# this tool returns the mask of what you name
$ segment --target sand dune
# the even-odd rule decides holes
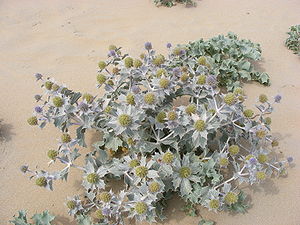
[[[202,37],[208,38],[218,34],[233,31],[243,38],[248,38],[261,44],[264,58],[260,65],[260,69],[270,73],[272,85],[268,88],[255,84],[246,84],[245,89],[249,96],[248,103],[253,103],[258,94],[263,93],[273,96],[279,93],[283,95],[282,104],[278,105],[273,116],[273,129],[280,139],[280,147],[286,156],[293,155],[296,160],[296,166],[290,170],[287,178],[269,181],[260,188],[256,187],[245,189],[251,194],[253,206],[246,215],[230,215],[226,213],[215,214],[201,208],[201,216],[214,220],[223,225],[300,225],[300,178],[299,173],[300,141],[300,57],[294,55],[284,47],[285,33],[291,25],[300,24],[300,0],[254,0],[250,1],[240,0],[200,0],[197,8],[187,8],[180,6],[169,8],[157,8],[148,0],[92,0],[88,1],[62,0],[0,0],[0,100],[1,106],[0,117],[5,125],[3,132],[7,140],[1,141],[0,154],[0,225],[5,224],[20,209],[28,209],[30,214],[47,209],[57,215],[57,224],[72,224],[63,203],[67,197],[80,192],[81,175],[75,170],[67,183],[57,182],[54,192],[49,192],[36,186],[18,171],[19,166],[25,163],[46,169],[47,161],[46,153],[49,148],[55,147],[59,132],[50,126],[42,131],[27,125],[26,118],[31,115],[34,104],[32,96],[40,91],[32,75],[37,72],[54,77],[57,81],[67,84],[70,88],[89,92],[100,95],[99,90],[95,88],[97,61],[104,58],[109,44],[123,46],[126,51],[136,57],[142,50],[144,42],[151,41],[156,50],[165,53],[165,43],[182,43]],[[199,218],[186,217],[179,209],[181,202],[175,199],[171,201],[167,214],[169,218],[163,225],[189,225],[198,224]],[[87,137],[90,144],[96,137],[91,131]]]

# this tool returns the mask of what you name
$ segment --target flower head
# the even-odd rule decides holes
[[[33,126],[38,125],[38,121],[36,116],[35,116],[28,118],[27,121],[29,125]]]
[[[145,45],[145,49],[149,51],[150,50],[152,49],[152,44],[150,42],[146,42]]]
[[[280,102],[282,98],[282,96],[280,95],[276,95],[274,98],[274,100],[276,103],[280,103]]]

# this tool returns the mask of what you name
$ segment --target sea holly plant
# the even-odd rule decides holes
[[[35,75],[43,90],[43,94],[34,96],[38,104],[34,109],[34,115],[27,120],[30,125],[44,127],[51,122],[62,132],[57,148],[53,147],[45,153],[49,159],[49,164],[60,163],[64,165],[62,170],[49,172],[32,170],[27,165],[21,166],[21,172],[29,174],[37,186],[52,190],[56,180],[66,180],[74,168],[82,171],[82,185],[84,191],[83,195],[67,197],[66,204],[69,214],[75,216],[77,220],[92,221],[91,216],[99,224],[125,224],[124,216],[139,221],[155,222],[165,218],[163,211],[170,196],[177,194],[189,205],[195,206],[199,204],[215,212],[222,211],[246,212],[247,208],[246,195],[239,189],[239,185],[245,183],[251,185],[262,182],[271,177],[285,174],[287,166],[294,160],[290,157],[286,159],[275,152],[279,142],[271,134],[271,114],[275,104],[280,102],[282,96],[276,95],[273,99],[261,93],[255,107],[244,107],[246,97],[242,88],[236,88],[231,92],[221,92],[218,86],[218,75],[213,73],[209,57],[201,56],[197,59],[187,55],[185,50],[171,50],[171,44],[166,45],[170,50],[168,56],[156,53],[148,41],[145,45],[146,51],[137,59],[121,53],[121,48],[110,46],[107,60],[99,62],[99,73],[96,78],[98,87],[105,92],[100,98],[90,94],[73,91],[50,78],[46,78],[40,74]],[[80,156],[80,149],[85,146],[85,131],[93,129],[102,133],[102,138],[93,145],[93,149],[85,156],[85,162],[82,166],[77,160]],[[108,185],[109,181],[114,179],[124,183],[120,191],[111,190]],[[70,131],[76,129],[76,135],[71,135]]]
[[[159,6],[163,6],[170,7],[174,6],[178,3],[185,4],[187,6],[196,6],[196,5],[195,1],[191,0],[153,0],[155,4],[155,5]]]
[[[261,49],[259,44],[251,42],[250,40],[240,39],[235,34],[230,32],[225,36],[223,35],[219,35],[208,40],[201,39],[184,45],[178,46],[172,51],[181,59],[186,55],[193,58],[198,59],[201,65],[207,65],[210,70],[210,72],[217,76],[219,86],[224,87],[228,90],[231,91],[240,86],[242,81],[256,81],[264,85],[270,85],[270,79],[268,74],[264,72],[259,72],[255,70],[255,66],[252,62],[261,60]],[[179,59],[179,64],[182,62]]]
[[[290,31],[286,33],[289,35],[289,36],[286,41],[285,44],[288,49],[291,50],[296,54],[300,55],[300,25],[290,26]]]

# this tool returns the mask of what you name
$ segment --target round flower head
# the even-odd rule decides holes
[[[148,94],[147,92],[144,96],[144,99],[145,103],[149,105],[153,105],[155,102],[156,98],[154,94],[150,92]]]
[[[28,118],[27,121],[29,125],[33,126],[38,125],[38,121],[36,116],[35,116]]]
[[[233,93],[229,93],[224,96],[224,101],[227,105],[231,105],[235,104],[236,101],[235,96]]]
[[[111,106],[107,106],[104,110],[105,113],[110,113],[112,109],[112,107]]]
[[[163,112],[159,112],[156,117],[156,121],[160,123],[163,123],[165,121],[166,117],[166,113],[162,111]]]
[[[266,179],[266,173],[262,171],[260,171],[256,172],[256,175],[255,175],[257,179],[261,181]]]
[[[87,101],[87,103],[91,103],[92,102],[94,98],[93,95],[86,93],[83,95],[83,99]]]
[[[189,78],[189,75],[187,73],[183,73],[180,78],[180,79],[182,82],[186,82]]]
[[[149,191],[153,193],[158,192],[160,188],[160,184],[159,183],[154,181],[155,182],[150,183],[149,186]]]
[[[134,168],[140,165],[140,162],[136,159],[134,159],[129,162],[129,166],[132,168]]]
[[[140,56],[141,59],[145,59],[146,55],[143,53],[141,53]]]
[[[47,153],[47,155],[50,159],[55,160],[58,155],[58,151],[53,150],[49,150]]]
[[[130,125],[131,125],[132,121],[132,119],[130,115],[125,114],[121,114],[118,118],[118,121],[121,126],[126,127]]]
[[[112,73],[116,75],[119,74],[119,70],[120,71],[118,67],[113,67],[112,72]]]
[[[113,80],[111,79],[107,81],[107,84],[111,86],[115,85],[114,84]]]
[[[40,106],[36,106],[35,109],[36,114],[37,113],[41,113],[43,110]]]
[[[282,96],[280,95],[276,95],[274,98],[274,100],[276,103],[280,103],[280,102],[282,98]]]
[[[204,85],[206,82],[206,75],[203,74],[199,76],[197,82],[197,84],[202,85]]]
[[[127,68],[131,68],[133,65],[133,59],[130,57],[126,57],[124,61],[125,67]]]
[[[207,65],[207,61],[205,56],[200,56],[197,61],[199,65],[207,66],[205,65]]]
[[[72,200],[71,200],[66,203],[66,204],[69,209],[75,209],[76,206],[76,202]]]
[[[206,124],[203,120],[197,120],[194,124],[194,128],[198,131],[204,131],[205,130]]]
[[[165,89],[166,88],[169,86],[170,81],[169,80],[165,78],[161,78],[159,81],[159,83],[160,87]]]
[[[177,115],[175,111],[170,111],[168,114],[168,120],[169,120],[173,121],[177,119]]]
[[[244,95],[244,92],[242,88],[239,87],[235,89],[234,92],[235,95]]]
[[[249,162],[254,165],[254,164],[258,163],[257,162],[256,158],[253,157],[249,159]]]
[[[135,59],[133,63],[133,66],[136,68],[138,68],[142,66],[142,61],[138,59]]]
[[[99,180],[100,179],[98,174],[94,173],[89,173],[91,174],[88,174],[86,178],[88,183],[94,184],[98,182]]]
[[[127,140],[127,144],[132,146],[135,145],[135,140],[132,139],[134,138],[128,138]]]
[[[143,178],[147,176],[148,172],[148,168],[145,166],[139,166],[135,168],[135,172],[136,176],[141,177],[139,178]]]
[[[138,94],[139,93],[141,89],[140,90],[139,86],[135,85],[133,86],[132,87],[132,91],[134,94]]]
[[[115,57],[116,56],[116,52],[114,50],[110,50],[108,54],[109,57]]]
[[[261,94],[259,97],[259,101],[262,103],[264,103],[268,101],[268,97],[264,94]]]
[[[196,113],[197,108],[195,104],[190,104],[185,108],[185,112],[190,115]]]
[[[98,66],[101,70],[105,69],[106,65],[107,66],[105,62],[104,61],[100,61],[98,64]]]
[[[135,105],[135,99],[133,94],[129,93],[126,97],[126,102],[131,105]]]
[[[52,90],[54,91],[58,91],[60,87],[59,85],[55,84],[52,85]]]
[[[177,56],[179,56],[181,53],[181,48],[179,47],[177,47],[173,49],[173,54]]]
[[[166,76],[167,75],[167,71],[165,69],[159,68],[156,72],[156,77],[160,78],[163,74],[164,75]]]
[[[187,178],[191,176],[192,172],[190,168],[188,167],[181,167],[179,171],[179,176],[182,178]]]
[[[37,186],[44,187],[47,185],[47,179],[44,177],[40,177],[36,179],[35,182]]]
[[[184,55],[186,53],[185,49],[181,49],[179,53],[180,55]]]
[[[53,82],[49,81],[46,81],[44,85],[47,90],[51,90],[52,88]]]
[[[159,66],[165,62],[165,57],[164,56],[160,54],[161,55],[157,55],[153,60],[153,64],[157,66]]]
[[[150,50],[152,49],[152,44],[150,42],[146,42],[145,45],[145,49],[149,51]]]
[[[97,80],[100,85],[104,84],[105,83],[107,79],[105,75],[104,74],[100,74],[98,75],[97,76]]]
[[[259,163],[263,164],[264,162],[265,164],[268,160],[268,156],[265,154],[259,154],[257,158]]]
[[[266,135],[266,131],[262,129],[256,131],[256,136],[260,139],[264,138]]]
[[[251,159],[251,158],[255,158],[255,156],[251,154],[250,154],[246,156],[245,159],[247,161]]]
[[[266,117],[265,120],[265,124],[270,125],[272,121],[270,117]]]
[[[53,98],[53,104],[54,106],[60,108],[58,107],[62,107],[64,103],[63,99],[57,96]]]
[[[180,68],[176,67],[173,69],[173,74],[176,76],[180,76],[181,72]]]
[[[169,164],[173,162],[174,160],[174,154],[170,152],[166,152],[162,157],[162,161],[167,164]]]
[[[219,159],[219,162],[220,166],[225,167],[227,167],[229,163],[229,160],[227,158],[223,157]]]
[[[105,215],[104,217],[103,213],[101,209],[97,209],[99,210],[96,210],[95,214],[96,218],[100,220],[104,220],[105,219]]]
[[[71,142],[71,136],[69,134],[66,133],[62,134],[61,139],[61,140],[63,143],[67,143]]]
[[[246,109],[243,113],[245,117],[249,118],[253,117],[254,113],[251,109]]]
[[[142,202],[137,202],[135,205],[135,210],[137,214],[141,215],[147,212],[148,207],[146,203]]]
[[[215,199],[211,199],[209,202],[209,208],[215,210],[216,210],[220,207],[220,203],[219,200]]]
[[[106,203],[110,202],[112,197],[110,193],[108,192],[102,192],[96,197],[101,201],[102,201]]]
[[[43,74],[37,73],[36,72],[35,77],[37,81],[42,79],[43,76],[41,75]]]
[[[37,95],[34,96],[34,98],[36,101],[40,101],[42,98],[42,96],[37,94]]]
[[[113,51],[111,50],[116,50],[118,48],[114,45],[109,45],[108,50]]]
[[[229,148],[229,152],[231,155],[235,155],[239,153],[239,146],[237,145],[231,145]]]
[[[225,199],[225,202],[229,205],[234,204],[238,201],[238,197],[236,193],[232,192],[228,192],[225,196],[224,201]]]
[[[288,163],[292,163],[293,161],[293,157],[287,157],[287,161]]]
[[[173,47],[172,46],[171,43],[167,43],[166,47],[169,48]]]

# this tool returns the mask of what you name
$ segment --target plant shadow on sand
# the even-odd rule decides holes
[[[6,142],[10,141],[13,135],[14,135],[16,134],[12,132],[13,126],[9,124],[5,123],[4,124],[2,120],[0,120],[0,142]]]
[[[64,216],[62,216],[58,215],[57,217],[56,215],[55,221],[54,219],[56,225],[77,225],[76,221],[72,219],[72,220]]]

